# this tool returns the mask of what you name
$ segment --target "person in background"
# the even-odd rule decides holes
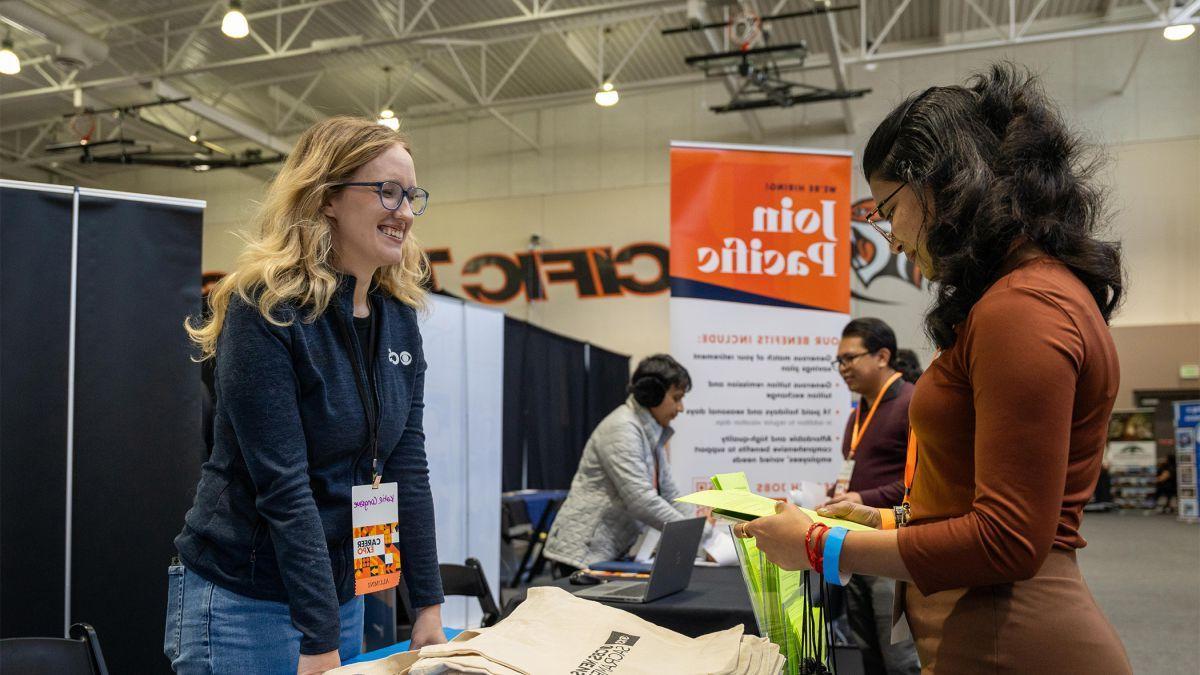
[[[1156,478],[1155,502],[1158,513],[1169,514],[1177,511],[1177,468],[1175,455],[1171,453],[1159,462],[1158,471]]]
[[[684,410],[683,398],[693,385],[688,371],[669,355],[659,354],[648,357],[639,363],[631,379],[628,400],[602,420],[587,442],[567,498],[556,517],[545,547],[545,557],[556,562],[556,574],[563,575],[597,562],[622,559],[647,526],[661,531],[665,523],[691,517],[691,507],[673,504],[681,494],[673,481],[664,448],[674,432],[670,424]]]
[[[1107,324],[1124,295],[1120,244],[1104,239],[1104,193],[1086,149],[1032,74],[1009,63],[997,63],[963,85],[935,86],[913,95],[888,114],[869,139],[861,165],[878,207],[867,220],[887,239],[893,253],[904,253],[934,285],[936,297],[925,318],[926,331],[939,354],[918,382],[909,410],[915,437],[903,506],[885,511],[846,501],[821,509],[822,515],[849,519],[878,529],[851,532],[838,526],[824,531],[795,506],[779,505],[776,514],[738,526],[737,535],[753,537],[768,559],[788,569],[822,568],[826,579],[841,584],[852,573],[898,579],[903,622],[896,630],[910,629],[926,673],[1132,673],[1122,641],[1086,586],[1075,555],[1086,543],[1080,532],[1083,508],[1097,484],[1119,381],[1118,355]]]
[[[363,641],[364,602],[356,581],[352,495],[356,486],[393,498],[399,518],[387,556],[399,555],[415,616],[412,647],[445,642],[440,610],[443,599],[423,425],[425,364],[417,318],[426,301],[423,285],[429,263],[410,230],[428,202],[428,193],[417,185],[414,164],[405,135],[362,118],[338,115],[305,130],[267,190],[256,218],[257,232],[232,272],[209,293],[210,316],[186,327],[204,360],[216,357],[214,443],[211,457],[203,464],[195,499],[175,544],[179,558],[169,569],[164,652],[180,674],[243,673],[320,674],[359,654]]]
[[[901,373],[904,380],[914,385],[923,373],[920,360],[915,350],[902,348],[897,351],[895,367]]]
[[[901,503],[903,496],[903,479],[909,430],[908,410],[914,387],[898,369],[897,343],[894,331],[884,322],[875,318],[860,318],[850,322],[843,330],[834,365],[852,392],[861,398],[847,422],[842,449],[845,464],[829,504],[844,501],[875,507],[891,507]],[[889,674],[918,675],[920,664],[911,638],[892,643],[891,626],[895,581],[877,576],[854,575],[845,589],[849,626],[863,657],[864,670],[867,675]]]

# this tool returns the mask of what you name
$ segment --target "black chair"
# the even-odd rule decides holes
[[[76,623],[70,627],[69,638],[47,638],[41,637],[0,639],[0,672],[27,675],[109,675],[95,630],[87,623]]]
[[[478,560],[472,557],[465,560],[465,565],[449,564],[440,564],[440,573],[442,578],[443,592],[445,596],[461,596],[478,598],[483,615],[481,621],[481,627],[489,627],[498,622],[501,617],[501,613],[492,594],[481,564]],[[402,582],[398,587],[398,594],[407,619],[411,621],[416,615],[410,601],[406,585]],[[397,635],[398,639],[407,639],[407,635],[411,634],[411,623],[398,626]]]
[[[500,620],[501,613],[492,594],[481,564],[478,560],[472,557],[465,560],[465,565],[441,564],[440,568],[444,595],[474,597],[478,599],[483,614],[481,622],[482,627],[490,627]]]
[[[509,584],[509,588],[518,588],[522,582],[531,582],[537,575],[541,574],[545,564],[544,551],[550,529],[559,509],[566,501],[565,492],[563,497],[556,497],[548,499],[537,524],[529,535],[529,546],[525,551],[521,561]]]

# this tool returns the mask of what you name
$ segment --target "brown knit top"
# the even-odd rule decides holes
[[[1052,548],[1077,549],[1087,545],[1079,533],[1083,507],[1091,496],[1100,471],[1110,415],[1118,388],[1119,370],[1114,344],[1102,315],[1084,284],[1063,263],[1044,255],[1025,262],[996,282],[979,300],[958,332],[956,344],[933,361],[919,381],[910,406],[910,420],[919,440],[919,457],[912,488],[913,523],[899,531],[900,553],[919,590],[926,595],[947,589],[1012,582],[1033,576]]]

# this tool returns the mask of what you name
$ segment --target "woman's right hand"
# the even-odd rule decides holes
[[[297,675],[320,675],[325,672],[341,666],[339,652],[336,650],[325,653],[316,655],[307,655],[301,654],[299,660]]]
[[[822,516],[843,519],[877,529],[882,528],[882,519],[879,509],[850,501],[840,501],[819,507],[816,512]]]

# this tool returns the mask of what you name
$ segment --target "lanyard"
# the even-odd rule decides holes
[[[884,395],[890,388],[902,375],[897,372],[890,377],[878,393],[865,421],[860,424],[861,410],[861,406],[856,408],[855,421],[852,431],[851,441],[849,455],[849,459],[853,459],[857,448],[862,438],[870,424]]]
[[[341,317],[337,317],[337,322],[350,354],[357,388],[366,416],[368,428],[368,446],[372,452],[372,462],[371,466],[373,486],[378,487],[382,477],[378,470],[378,441],[381,413],[377,378],[369,375],[366,371],[373,371],[375,364],[374,355],[378,348],[378,324],[380,317],[373,305],[371,309],[373,316],[369,341],[371,355],[362,355],[356,338],[347,329],[345,320]],[[354,464],[355,471],[363,452],[359,452]]]
[[[906,454],[906,461],[904,479],[904,488],[903,505],[908,506],[910,502],[910,498],[911,490],[915,476],[916,467],[918,462],[918,447],[917,438],[914,431],[910,429]]]

